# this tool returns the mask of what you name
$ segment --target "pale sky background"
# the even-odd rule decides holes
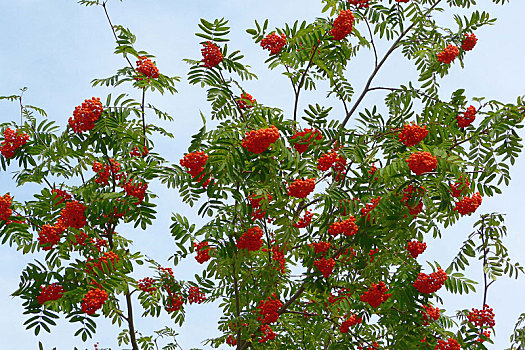
[[[126,63],[122,58],[112,54],[115,44],[101,7],[86,8],[71,0],[3,0],[0,1],[2,49],[0,57],[0,95],[16,94],[25,85],[30,89],[24,96],[25,103],[44,108],[52,118],[64,127],[75,106],[91,96],[105,97],[108,90],[90,87],[92,78],[108,77]],[[123,3],[113,0],[108,5],[113,22],[130,28],[138,38],[135,48],[145,50],[157,56],[156,61],[161,73],[186,77],[188,67],[181,59],[186,58],[200,59],[200,40],[194,36],[200,18],[212,19],[223,17],[230,19],[232,28],[230,47],[242,50],[246,57],[244,63],[251,65],[260,80],[247,82],[244,88],[261,103],[282,108],[289,115],[292,109],[292,91],[287,80],[277,71],[267,71],[263,63],[268,53],[252,42],[245,30],[252,27],[254,19],[270,19],[270,27],[281,26],[296,19],[311,21],[322,14],[320,0],[217,1],[203,0],[170,1],[166,0],[128,0]],[[496,25],[482,28],[475,33],[479,39],[475,50],[467,55],[464,69],[454,65],[449,76],[442,81],[442,97],[447,98],[458,88],[466,88],[468,97],[481,96],[514,103],[516,96],[525,94],[523,83],[525,76],[522,26],[525,1],[515,0],[503,7],[494,5],[488,0],[479,0],[475,9],[488,11],[499,20]],[[62,319],[50,335],[41,333],[38,339],[24,329],[21,302],[8,296],[18,287],[19,273],[33,257],[22,255],[8,247],[0,246],[0,348],[35,349],[40,339],[47,349],[93,348],[94,343],[117,350],[116,336],[120,331],[101,317],[95,339],[85,343],[72,335],[76,329]],[[175,140],[156,139],[155,151],[176,163],[186,151],[191,135],[200,128],[199,111],[209,112],[204,90],[182,82],[178,84],[179,94],[172,96],[153,95],[149,100],[172,115],[177,122],[164,125],[175,134]],[[158,220],[146,232],[120,230],[135,241],[134,247],[164,263],[175,248],[168,229],[172,211],[186,215],[195,223],[203,222],[196,216],[196,210],[181,203],[175,191],[166,191],[159,184],[151,184],[150,189],[162,196],[155,201],[159,206]],[[507,214],[508,237],[505,241],[512,257],[525,266],[525,246],[520,218],[525,208],[523,200],[525,161],[522,157],[512,169],[513,181],[498,197],[486,198],[476,214],[498,211]],[[489,349],[502,349],[508,346],[508,339],[518,315],[525,310],[523,295],[525,279],[519,281],[502,278],[490,288],[488,301],[496,313],[496,342]],[[178,340],[184,350],[200,346],[201,340],[219,334],[215,325],[220,311],[210,304],[187,306],[187,321],[180,330]],[[443,240],[434,242],[428,237],[429,248],[418,260],[436,261],[447,267],[471,229],[477,215],[461,219],[458,225],[443,232]],[[393,86],[415,78],[412,67],[398,53],[382,70],[377,79],[378,84]],[[362,52],[360,58],[350,63],[348,76],[359,92],[372,69],[372,55]],[[451,295],[443,291],[439,292],[445,301],[445,307],[450,313],[459,308],[481,308],[482,293],[459,296]],[[19,202],[28,199],[40,186],[15,187],[9,173],[0,172],[0,195],[10,191]],[[303,108],[310,102],[336,106],[335,114],[341,111],[335,100],[325,100],[326,85],[320,84],[318,93],[305,93],[301,101]],[[170,324],[170,318],[140,320],[140,311],[136,310],[136,327],[146,334]],[[178,279],[191,280],[202,268],[191,258],[174,270]],[[16,104],[0,101],[0,122],[18,120],[19,110]],[[368,107],[383,101],[383,94],[370,94],[361,106]],[[481,265],[474,261],[467,274],[481,282]],[[132,97],[138,98],[140,93],[122,86],[112,93],[130,92]],[[147,271],[137,270],[137,279],[146,276]],[[450,22],[451,13],[440,16]],[[380,44],[380,54],[386,48]]]

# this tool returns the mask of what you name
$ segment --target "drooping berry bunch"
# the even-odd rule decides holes
[[[53,226],[47,224],[43,225],[38,237],[39,244],[44,251],[51,250],[60,240],[62,234],[67,227],[66,227],[61,219],[58,219],[55,225]]]
[[[331,243],[329,242],[322,241],[320,242],[316,242],[312,243],[313,247],[314,247],[314,251],[316,254],[320,254],[325,255],[328,250],[331,246]]]
[[[256,154],[260,154],[269,148],[271,144],[275,143],[280,137],[279,130],[273,125],[269,128],[264,128],[247,132],[245,137],[242,142],[242,147],[251,152]]]
[[[79,229],[86,225],[86,219],[84,213],[86,209],[85,205],[75,200],[66,203],[66,207],[61,212],[61,218],[63,223],[65,227],[71,227]]]
[[[108,294],[105,291],[98,288],[94,288],[87,292],[82,301],[81,308],[83,312],[92,315],[104,305],[108,298]]]
[[[438,270],[428,275],[424,273],[419,273],[417,279],[413,285],[420,293],[430,294],[435,292],[441,288],[445,282],[448,276],[440,267]]]
[[[388,290],[384,282],[380,281],[378,284],[372,283],[371,287],[361,295],[361,301],[369,303],[374,309],[378,307],[391,296],[391,293],[387,294]]]
[[[428,152],[415,152],[417,153],[412,153],[406,161],[410,169],[414,174],[419,175],[435,170],[437,166],[437,157],[433,156]]]
[[[38,303],[42,305],[43,304],[48,301],[53,301],[58,300],[63,297],[64,291],[64,290],[62,286],[56,283],[46,286],[40,286],[41,290],[39,295],[37,298]]]
[[[454,339],[452,338],[447,339],[449,340],[439,340],[435,348],[435,350],[459,350],[462,348],[461,347],[458,342]]]
[[[466,177],[460,176],[458,180],[454,184],[450,184],[450,191],[451,189],[452,196],[457,198],[467,193],[469,189],[470,185],[470,183]]]
[[[201,151],[196,152],[192,152],[187,154],[180,160],[180,164],[188,169],[188,173],[195,179],[196,177],[198,182],[202,181],[206,175],[204,173],[204,167],[208,159],[208,155]],[[205,189],[210,182],[211,182],[211,178],[208,176],[207,180],[202,184]]]
[[[58,189],[54,189],[51,192],[51,193],[56,195],[53,197],[53,201],[58,201],[53,205],[57,206],[65,202],[65,201],[69,201],[72,198],[71,195],[66,192],[66,191]]]
[[[458,127],[463,128],[467,127],[468,126],[475,120],[476,114],[476,108],[472,105],[467,108],[467,110],[462,114],[464,115],[458,115],[457,117]]]
[[[369,6],[369,0],[348,0],[349,4],[354,5],[359,8],[368,8]]]
[[[338,16],[333,23],[333,27],[330,32],[330,35],[332,35],[334,40],[341,40],[351,33],[355,19],[353,13],[349,10],[341,10]]]
[[[471,312],[467,316],[469,322],[473,324],[477,327],[494,327],[495,323],[494,319],[495,315],[492,308],[485,304],[482,310],[480,310],[473,308]]]
[[[426,250],[427,246],[425,242],[421,242],[416,240],[412,240],[407,243],[407,247],[406,248],[414,259],[416,258]]]
[[[277,262],[278,264],[278,269],[281,273],[285,273],[286,260],[285,257],[285,250],[286,246],[284,244],[281,248],[277,245],[273,245],[271,250],[272,254],[272,260]]]
[[[442,63],[449,64],[459,55],[459,50],[457,46],[450,44],[449,44],[443,51],[437,54],[437,57],[438,61]]]
[[[195,286],[191,286],[188,291],[188,302],[191,304],[195,303],[200,304],[206,300],[205,293],[201,292],[199,288]]]
[[[261,40],[261,44],[260,44],[263,49],[267,49],[271,52],[270,53],[274,55],[279,53],[286,44],[286,37],[284,34],[278,35],[274,32],[269,34],[266,37]]]
[[[291,138],[294,148],[301,154],[305,152],[311,144],[322,140],[323,138],[322,134],[316,129],[310,129],[306,128],[302,131],[300,131],[293,135]]]
[[[403,143],[405,146],[409,147],[414,146],[420,142],[428,135],[428,131],[426,126],[422,127],[414,123],[410,124],[412,125],[406,124],[403,129],[399,134],[399,141]]]
[[[103,111],[103,107],[101,102],[99,98],[92,97],[90,100],[86,99],[81,105],[76,107],[73,113],[73,117],[69,117],[69,124],[76,133],[80,133],[94,129],[94,124],[98,119],[101,115]]]
[[[262,324],[260,328],[262,335],[261,339],[259,339],[260,344],[261,343],[264,343],[268,341],[268,340],[272,340],[275,339],[276,335],[276,334],[269,325],[265,324]]]
[[[426,192],[424,188],[420,186],[408,185],[403,191],[403,197],[401,201],[409,210],[410,215],[417,216],[423,209],[423,203],[421,199],[414,206],[409,204],[413,202],[413,198],[421,198]]]
[[[422,317],[423,325],[427,325],[439,319],[440,315],[440,309],[429,304],[430,305],[423,305],[423,311],[421,311]]]
[[[23,132],[20,132],[17,128],[16,132],[9,128],[4,129],[4,139],[1,144],[0,148],[0,152],[4,157],[8,159],[14,156],[15,152],[25,144],[29,139],[29,135]]]
[[[203,62],[205,67],[211,69],[218,65],[223,59],[223,56],[218,46],[217,46],[209,41],[203,44],[204,47],[201,50],[201,51],[203,58],[202,62]]]
[[[139,289],[143,291],[143,292],[150,293],[150,294],[156,291],[157,289],[154,284],[155,284],[155,280],[154,279],[150,277],[147,277],[142,279],[137,281],[137,282]]]
[[[325,278],[328,278],[332,273],[335,266],[335,260],[332,258],[327,259],[323,257],[323,258],[320,259],[315,261],[314,264],[319,270]]]
[[[102,186],[108,185],[109,176],[112,175],[115,181],[120,181],[124,176],[125,174],[119,173],[120,169],[120,164],[111,157],[110,164],[104,165],[97,161],[93,162],[92,170],[97,173],[98,177],[94,181],[98,184]]]
[[[354,216],[350,216],[349,218],[345,220],[340,222],[336,222],[330,225],[328,232],[330,235],[335,236],[339,234],[342,234],[346,236],[351,236],[355,235],[358,231],[359,229],[357,225],[355,223],[356,220]]]
[[[269,324],[277,322],[279,315],[278,310],[284,305],[277,297],[275,293],[274,293],[265,300],[261,300],[257,308],[259,311],[260,316],[258,316],[258,320],[263,324]]]
[[[131,178],[124,182],[122,186],[127,195],[130,196],[137,198],[137,202],[134,202],[135,205],[140,204],[144,199],[147,188],[148,190],[148,185],[149,184],[138,181],[133,181]]]
[[[210,257],[209,253],[211,249],[208,242],[204,241],[199,243],[194,243],[195,250],[197,254],[195,258],[200,264],[202,264],[210,259]]]
[[[354,326],[362,322],[362,317],[358,317],[356,314],[352,314],[354,315],[347,316],[345,320],[346,321],[343,321],[339,329],[341,333],[347,333],[349,332],[349,328]]]
[[[253,194],[248,197],[248,198],[252,207],[252,217],[255,219],[263,219],[266,214],[266,210],[263,210],[259,207],[261,207],[261,201],[263,201],[265,196]],[[269,193],[266,198],[266,204],[268,204],[274,198]]]
[[[462,215],[469,215],[475,212],[482,202],[482,198],[479,192],[477,192],[471,197],[464,196],[462,199],[455,203],[455,208],[453,209],[457,211]]]
[[[462,49],[465,51],[469,51],[473,49],[476,44],[478,40],[476,36],[473,33],[469,34],[467,34],[466,32],[465,37],[462,43]]]
[[[263,231],[258,227],[252,227],[239,238],[237,240],[237,249],[245,249],[249,251],[256,251],[260,249],[262,245],[262,239]]]
[[[154,79],[159,77],[159,71],[155,64],[150,59],[145,56],[139,56],[139,60],[136,61],[137,67],[137,72],[148,79],[148,80],[152,78]],[[135,79],[140,80],[145,79],[142,77],[138,77]]]
[[[287,191],[288,195],[292,197],[301,198],[306,198],[315,188],[315,178],[309,179],[296,179],[288,186]]]
[[[4,196],[0,196],[0,220],[7,221],[11,215],[12,213],[12,209],[10,208],[12,204],[12,199],[10,195],[11,194],[6,193]]]
[[[306,210],[302,218],[297,222],[293,224],[294,227],[299,228],[306,228],[311,222],[313,217],[313,213],[309,210]]]
[[[361,213],[362,217],[365,217],[367,221],[369,221],[371,217],[371,211],[376,208],[379,203],[381,199],[380,195],[376,198],[372,198],[370,203],[366,203],[364,208],[361,208]]]
[[[243,92],[240,97],[240,99],[236,102],[238,102],[239,108],[243,109],[252,108],[255,103],[257,103],[257,100],[253,98],[254,97],[250,94]]]

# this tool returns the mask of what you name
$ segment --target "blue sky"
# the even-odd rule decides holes
[[[16,94],[24,85],[30,88],[24,97],[26,103],[44,108],[52,118],[64,127],[75,106],[91,96],[105,96],[109,90],[91,87],[90,80],[109,76],[126,62],[112,54],[115,44],[102,10],[98,7],[85,8],[70,0],[19,0],[0,2],[2,47],[0,58],[0,95]],[[224,17],[230,20],[232,28],[230,47],[243,50],[246,64],[250,64],[260,80],[247,82],[244,87],[260,102],[282,108],[288,115],[292,108],[292,93],[287,80],[276,71],[267,71],[263,62],[268,54],[252,42],[245,30],[253,26],[253,20],[270,18],[270,28],[298,19],[311,21],[320,14],[321,5],[318,0],[293,1],[289,0],[244,1],[234,0],[215,1],[203,0],[182,1],[152,0],[120,2],[113,0],[108,5],[113,22],[130,28],[138,36],[136,47],[156,55],[157,66],[165,74],[185,77],[188,67],[181,59],[200,57],[199,39],[194,36],[200,17],[210,19]],[[494,5],[488,0],[479,0],[476,9],[489,12],[499,19],[496,25],[483,28],[476,33],[479,39],[477,46],[466,58],[464,70],[456,64],[442,83],[442,97],[448,97],[456,88],[466,88],[468,97],[483,96],[513,103],[516,96],[525,94],[523,83],[525,75],[523,40],[520,26],[525,8],[525,2],[516,0],[503,7]],[[156,151],[176,163],[186,150],[191,134],[197,131],[201,123],[199,112],[209,112],[203,89],[183,83],[178,84],[179,94],[172,96],[152,95],[150,101],[176,118],[176,123],[163,123],[175,136],[175,140],[156,139]],[[32,257],[22,256],[8,247],[0,246],[0,301],[3,311],[0,315],[0,337],[2,345],[14,346],[18,349],[35,349],[38,342],[31,332],[24,330],[21,303],[8,295],[17,287],[19,273]],[[161,261],[166,261],[174,247],[168,229],[171,212],[180,212],[197,223],[202,221],[196,216],[196,210],[181,203],[174,191],[166,191],[154,183],[150,188],[161,195],[156,201],[160,208],[157,223],[145,232],[122,229],[123,233],[134,240],[136,248]],[[512,170],[514,179],[511,186],[503,189],[503,195],[485,200],[476,214],[497,211],[506,213],[509,236],[506,241],[512,257],[524,265],[525,242],[520,221],[525,205],[521,197],[525,189],[525,181],[521,175],[525,170],[525,161],[522,157]],[[521,296],[525,286],[525,281],[501,279],[490,288],[488,299],[496,314],[496,343],[492,349],[504,348],[519,313],[525,311],[525,302]],[[199,346],[202,339],[218,334],[215,324],[220,312],[207,304],[188,307],[187,321],[180,331],[179,342],[185,350]],[[455,255],[461,243],[471,231],[476,216],[462,219],[458,225],[443,232],[443,241],[429,242],[429,248],[421,258],[438,261],[445,267]],[[378,76],[377,83],[389,86],[403,83],[415,77],[414,71],[400,55],[395,55]],[[93,340],[84,344],[73,336],[74,329],[64,321],[49,335],[39,336],[47,348],[70,349],[74,346],[92,349]],[[371,55],[364,55],[350,64],[348,75],[358,92],[372,68]],[[0,194],[11,192],[20,201],[29,198],[38,186],[15,188],[10,173],[0,172]],[[443,293],[446,309],[481,307],[482,295],[454,296]],[[115,340],[118,330],[100,318],[99,332],[95,338],[102,346],[118,349]],[[192,258],[175,269],[177,278],[190,280],[201,268]],[[321,86],[320,92],[304,94],[301,101],[303,108],[310,102],[336,106],[336,100],[325,100],[325,87]],[[0,122],[18,120],[19,111],[16,105],[2,102],[0,106]],[[137,320],[137,328],[146,333],[170,323],[169,317],[156,320]],[[376,94],[368,96],[362,105],[368,107],[382,102],[383,96]],[[474,262],[468,272],[480,281],[482,267]],[[139,98],[139,92],[123,88],[112,93],[129,92],[132,97]],[[450,13],[443,13],[440,18],[450,22]],[[137,278],[143,277],[147,271],[138,271]],[[334,113],[341,112],[337,105]]]

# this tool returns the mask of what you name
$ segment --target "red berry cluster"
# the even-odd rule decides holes
[[[204,293],[200,291],[199,287],[193,286],[191,286],[188,291],[188,302],[191,304],[195,303],[200,304],[206,300],[205,294]]]
[[[406,124],[403,129],[399,134],[399,141],[403,143],[405,146],[409,147],[414,146],[420,142],[428,135],[428,131],[426,126],[422,127],[412,122],[412,125]]]
[[[110,174],[113,174],[114,179],[119,181],[123,178],[124,174],[119,174],[120,168],[120,164],[112,158],[110,160],[110,164],[107,164],[104,166],[100,163],[96,161],[93,163],[92,170],[97,173],[98,177],[94,181],[98,184],[102,186],[107,185]]]
[[[205,176],[204,172],[204,167],[208,159],[208,155],[201,151],[197,152],[187,153],[180,161],[180,164],[188,169],[188,173],[195,179],[196,177],[199,183]],[[205,189],[212,180],[208,177],[206,181],[202,184]]]
[[[306,228],[311,222],[313,217],[313,213],[309,210],[306,210],[302,218],[297,222],[293,224],[294,227],[299,228]]]
[[[247,93],[242,93],[239,100],[237,101],[239,105],[239,108],[244,109],[251,108],[257,102],[256,98],[255,100],[252,95]]]
[[[452,194],[452,196],[457,198],[461,196],[462,194],[466,194],[469,190],[470,184],[467,178],[463,178],[463,176],[460,176],[459,180],[455,182],[456,183],[450,185],[450,189]]]
[[[462,114],[464,115],[458,115],[457,117],[458,127],[463,128],[467,127],[468,126],[475,120],[476,114],[476,108],[472,105],[467,108],[467,110]]]
[[[3,196],[0,196],[0,220],[7,221],[11,215],[13,210],[9,208],[12,204],[12,200],[11,196],[8,193]]]
[[[371,287],[361,295],[361,301],[369,303],[373,308],[377,308],[382,303],[387,300],[391,295],[391,293],[387,294],[388,290],[384,282],[380,281],[378,284],[372,283]]]
[[[401,3],[407,3],[411,0],[396,0],[396,2]]]
[[[91,289],[84,297],[82,301],[81,308],[83,312],[92,315],[101,308],[108,298],[108,294],[103,290],[97,288],[95,289]]]
[[[53,197],[53,201],[59,200],[55,204],[55,206],[60,204],[66,201],[68,201],[72,198],[71,195],[66,192],[66,191],[58,189],[53,189],[51,192],[51,193],[56,195]]]
[[[349,4],[354,5],[359,8],[368,8],[369,6],[369,0],[348,0]]]
[[[317,142],[323,139],[322,134],[316,129],[311,129],[305,128],[304,131],[297,132],[290,138],[297,141],[293,141],[293,145],[296,150],[301,154],[305,152],[308,148],[310,144]]]
[[[209,41],[203,44],[204,47],[201,50],[201,51],[203,58],[202,62],[203,62],[205,67],[210,69],[215,67],[216,66],[223,60],[223,56],[218,46],[217,46]]]
[[[342,10],[337,17],[333,23],[333,27],[329,33],[331,35],[332,35],[334,40],[341,40],[345,38],[352,31],[354,22],[354,18],[353,13],[349,10]]]
[[[260,249],[262,245],[262,239],[263,231],[258,227],[252,227],[239,238],[237,240],[237,249],[246,249],[249,251],[256,251]]]
[[[71,227],[79,229],[86,225],[86,219],[84,214],[86,207],[85,205],[75,200],[66,203],[66,207],[61,212],[61,218],[63,223],[65,227]]]
[[[487,326],[490,327],[494,327],[495,325],[493,309],[486,304],[485,303],[482,310],[480,310],[473,308],[471,312],[467,316],[469,322],[473,324],[477,327],[483,327]]]
[[[315,261],[314,264],[319,270],[325,278],[328,278],[333,272],[333,270],[335,266],[335,260],[332,258],[327,259],[323,257],[323,258],[320,259]]]
[[[262,300],[257,307],[259,310],[259,315],[258,320],[262,322],[262,324],[268,324],[275,323],[279,316],[278,310],[283,306],[283,303],[277,298],[275,293],[274,293],[266,299],[268,300]]]
[[[62,298],[63,294],[64,294],[64,290],[62,286],[55,283],[52,284],[47,286],[40,286],[41,290],[39,295],[37,298],[38,303],[42,305],[43,304],[47,301],[54,301],[59,299]]]
[[[60,241],[61,235],[67,227],[66,227],[61,219],[58,219],[56,224],[54,226],[48,225],[44,225],[39,233],[38,239],[40,246],[43,246],[43,250],[47,251],[52,249],[54,245]]]
[[[95,263],[93,258],[89,258],[87,264],[87,268],[89,272],[94,273],[96,268],[100,273],[104,273],[104,269],[103,266],[104,266],[109,270],[111,264],[111,268],[114,268],[115,264],[119,261],[119,257],[113,252],[109,251],[111,252],[106,252],[99,258],[97,262],[96,261]]]
[[[148,183],[143,183],[139,181],[133,181],[132,179],[128,179],[122,186],[127,195],[130,196],[134,197],[138,200],[134,204],[136,205],[140,203],[144,200],[145,194],[148,187]]]
[[[130,153],[130,156],[133,157],[144,157],[149,154],[149,150],[145,145],[143,148],[142,152],[140,151],[138,147],[135,146]]]
[[[442,63],[449,64],[459,55],[459,50],[457,46],[450,44],[441,52],[437,54],[437,57],[438,61]]]
[[[195,258],[200,264],[202,264],[210,259],[210,257],[209,253],[211,249],[208,242],[204,241],[199,243],[194,243],[195,250],[197,254]]]
[[[440,315],[440,309],[429,304],[427,307],[427,305],[423,305],[423,307],[424,311],[421,311],[422,317],[423,325],[427,325],[439,319]]]
[[[364,208],[361,208],[361,213],[362,217],[365,217],[367,221],[369,221],[371,217],[371,211],[377,207],[381,198],[379,195],[377,198],[373,198],[370,203],[366,203]]]
[[[261,40],[261,44],[260,44],[263,49],[268,49],[271,53],[272,54],[278,54],[286,44],[286,37],[283,33],[280,36],[275,33],[271,33]]]
[[[414,259],[416,258],[425,251],[427,247],[426,243],[415,240],[411,241],[409,241],[406,248]]]
[[[410,155],[410,156],[406,161],[411,171],[417,175],[421,175],[421,174],[433,171],[437,166],[437,157],[433,156],[428,152],[417,152]]]
[[[180,296],[172,293],[170,289],[167,290],[169,295],[167,299],[167,304],[165,308],[167,312],[175,312],[180,310],[184,302],[183,298]]]
[[[420,293],[430,294],[435,292],[441,288],[445,282],[447,278],[447,273],[440,268],[438,270],[428,275],[424,273],[419,273],[417,279],[413,285]]]
[[[300,198],[304,198],[308,196],[315,188],[315,178],[303,180],[304,179],[297,179],[288,186],[287,191],[288,195],[292,197]]]
[[[137,281],[139,289],[143,291],[143,292],[150,293],[150,294],[157,290],[157,288],[153,285],[155,284],[155,280],[154,279],[150,277],[147,277]]]
[[[344,172],[346,164],[346,160],[335,151],[332,151],[323,155],[318,159],[318,163],[317,168],[322,171],[326,171],[332,167],[334,167],[334,171],[338,174],[338,179],[342,172]]]
[[[260,203],[264,198],[264,196],[260,195],[253,194],[248,197],[248,198],[252,207],[252,217],[255,219],[263,219],[267,211],[260,209]],[[267,196],[267,205],[273,198],[269,193]]]
[[[328,250],[331,246],[331,243],[322,241],[322,242],[315,243],[317,242],[312,243],[314,250],[316,254],[320,254],[325,255]]]
[[[269,128],[264,128],[247,132],[245,137],[242,142],[242,147],[253,153],[258,154],[262,153],[269,148],[271,144],[275,143],[280,137],[279,130],[273,125]]]
[[[479,192],[477,192],[471,197],[464,196],[462,199],[455,203],[456,204],[454,210],[458,211],[461,215],[469,215],[476,211],[479,206],[480,206],[482,202],[482,198]]]
[[[260,328],[262,335],[261,339],[258,341],[261,343],[263,343],[269,340],[271,340],[275,339],[276,335],[276,334],[269,325],[263,324]]]
[[[409,213],[414,216],[417,216],[423,209],[423,203],[421,199],[416,205],[412,206],[408,203],[411,203],[413,196],[420,197],[425,194],[425,190],[423,187],[410,185],[403,190],[403,197],[400,201],[409,209]]]
[[[282,247],[282,248],[275,244],[272,248],[272,260],[277,261],[278,265],[278,270],[282,273],[284,274],[285,272],[286,259],[285,258],[285,246]]]
[[[375,258],[374,255],[378,253],[379,253],[379,248],[375,248],[377,249],[371,249],[369,252],[370,263],[371,262],[373,262]]]
[[[69,117],[69,124],[73,130],[77,133],[81,133],[84,131],[88,131],[94,129],[94,124],[98,119],[103,111],[103,107],[100,98],[93,98],[85,100],[81,105],[76,107],[73,113],[73,117]]]
[[[159,76],[159,71],[155,64],[150,59],[145,56],[139,56],[139,60],[136,61],[137,67],[137,72],[141,74],[146,77],[147,77],[148,81],[151,78],[158,78]],[[141,80],[144,78],[138,77],[137,80]]]
[[[345,320],[341,325],[340,328],[339,327],[341,333],[347,333],[349,332],[349,328],[354,326],[362,322],[362,317],[358,317],[358,316],[354,314],[354,315],[347,316]]]
[[[355,235],[358,231],[358,227],[355,223],[356,220],[354,216],[350,216],[349,218],[343,221],[334,223],[329,227],[328,232],[330,235],[335,236],[339,234],[342,234],[346,236],[351,236]]]
[[[17,149],[21,147],[28,141],[29,137],[26,133],[20,132],[17,128],[16,132],[9,128],[4,129],[4,141],[2,141],[0,148],[0,152],[5,158],[9,158],[13,157]]]
[[[447,339],[449,340],[439,340],[435,348],[435,350],[459,350],[462,348],[461,347],[458,342],[454,339],[452,338]]]
[[[465,51],[469,51],[473,49],[476,44],[478,39],[476,37],[473,33],[469,34],[465,34],[465,37],[462,43],[462,49]]]

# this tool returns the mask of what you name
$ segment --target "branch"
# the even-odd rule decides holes
[[[126,321],[127,319],[130,334],[130,338],[133,350],[139,350],[135,334],[135,331],[133,319],[133,314],[131,298],[131,293],[127,292],[126,294],[127,312],[127,316]]]
[[[114,27],[108,13],[106,6],[106,2],[105,0],[102,4],[105,14],[113,33],[116,42],[119,47],[120,45],[118,42],[118,38],[115,31]],[[135,68],[125,53],[124,56],[124,57],[127,61],[132,69],[135,70]]]

